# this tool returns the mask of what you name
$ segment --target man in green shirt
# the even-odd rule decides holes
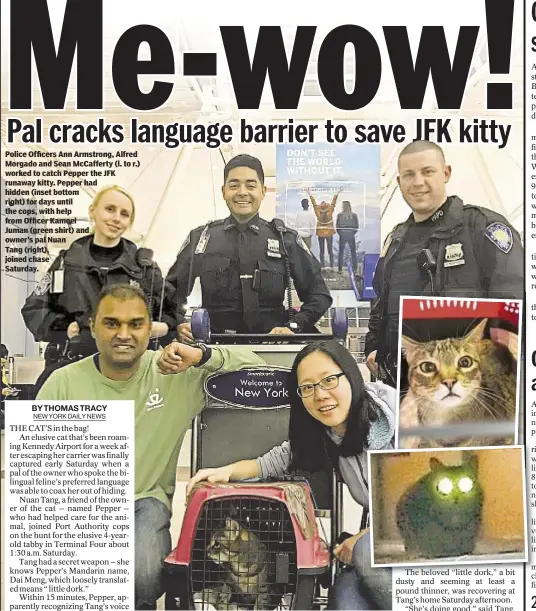
[[[37,396],[37,400],[133,400],[135,404],[135,569],[136,609],[156,609],[156,601],[161,595],[161,564],[171,550],[170,532],[171,504],[175,486],[177,460],[184,436],[192,420],[203,409],[205,398],[203,388],[204,380],[215,371],[233,371],[249,365],[263,365],[263,361],[250,350],[237,348],[189,346],[174,341],[162,352],[147,351],[150,336],[151,324],[146,297],[141,290],[129,285],[115,285],[104,289],[91,320],[91,331],[99,350],[97,354],[55,371],[48,379]]]

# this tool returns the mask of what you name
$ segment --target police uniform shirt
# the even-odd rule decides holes
[[[400,296],[417,296],[422,295],[425,288],[430,281],[428,275],[420,271],[417,262],[417,257],[422,250],[432,232],[437,220],[441,219],[448,209],[450,204],[448,199],[432,217],[420,222],[411,219],[410,224],[401,245],[393,258],[389,285],[387,315],[388,319],[388,337],[397,337],[399,326]]]
[[[245,224],[239,224],[233,216],[195,229],[189,234],[168,274],[167,280],[175,289],[177,317],[183,313],[187,298],[191,292],[196,277],[200,277],[203,307],[209,311],[212,332],[267,333],[276,326],[284,326],[289,320],[285,307],[287,283],[287,273],[285,261],[285,249],[288,254],[288,264],[295,287],[302,302],[301,311],[294,316],[300,328],[310,328],[331,305],[331,298],[320,273],[320,267],[296,232],[282,225],[281,232],[276,229],[273,222],[268,222],[257,215]]]
[[[381,357],[390,354],[396,358],[399,301],[400,295],[432,295],[431,281],[424,276],[420,291],[415,258],[423,248],[429,248],[436,262],[435,270],[431,270],[433,274],[433,292],[436,296],[459,299],[482,298],[519,299],[523,297],[523,286],[524,255],[520,236],[501,214],[483,207],[467,205],[457,196],[449,196],[445,204],[429,218],[433,226],[426,227],[427,222],[416,224],[411,214],[404,223],[396,226],[386,241],[374,275],[373,285],[378,297],[372,304],[365,349],[367,355],[376,350]],[[415,274],[404,281],[400,278],[404,271],[404,258],[408,269],[415,268]],[[418,248],[413,246],[419,239],[416,233],[420,231],[421,226],[424,234]]]
[[[232,254],[230,263],[230,267],[233,271],[237,278],[240,278],[241,272],[241,265],[239,244],[247,248],[248,237],[247,233],[248,231],[253,231],[255,236],[255,229],[251,229],[248,223],[243,224],[237,223],[233,225],[227,225],[227,227],[234,227],[236,230],[236,240],[232,240]],[[239,315],[243,317],[244,301],[242,287],[242,283],[238,282],[236,286],[236,292],[238,303],[243,305],[240,309]],[[252,272],[245,275],[253,275],[253,270],[247,270]],[[253,227],[257,227],[256,223]]]
[[[398,334],[400,301],[400,296],[420,296],[429,280],[427,277],[423,277],[417,265],[417,257],[430,233],[430,224],[428,220],[420,223],[415,223],[409,228],[404,240],[393,259],[388,298],[388,332]]]
[[[123,251],[123,244],[120,240],[117,246],[109,247],[100,246],[92,242],[89,247],[92,256],[96,264],[101,267],[109,266],[109,264],[116,261],[121,255]]]
[[[55,260],[32,293],[26,300],[21,312],[27,327],[34,336],[36,341],[46,341],[64,345],[67,340],[67,328],[71,322],[76,321],[82,330],[89,330],[89,322],[90,314],[103,288],[115,284],[128,284],[141,288],[149,300],[152,319],[164,322],[171,328],[175,328],[178,323],[173,314],[173,289],[164,284],[159,267],[152,260],[152,252],[147,249],[138,249],[136,245],[123,237],[116,246],[109,248],[93,244],[93,235],[87,235],[74,241],[67,250],[61,253]]]

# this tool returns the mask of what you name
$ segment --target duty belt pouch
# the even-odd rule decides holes
[[[66,350],[66,344],[60,344],[53,342],[49,342],[46,348],[44,356],[45,360],[45,366],[48,367],[52,365],[62,361],[64,354]]]
[[[96,347],[88,331],[82,330],[80,334],[68,340],[66,346],[63,357],[63,363],[66,364],[78,361],[96,352]]]
[[[285,286],[284,279],[284,275],[276,270],[267,266],[264,262],[260,261],[258,264],[258,269],[255,269],[252,284],[252,289],[262,295],[283,297]]]
[[[201,266],[201,273],[202,287],[206,282],[206,286],[209,287],[210,292],[229,291],[230,279],[230,273],[231,259],[212,254],[203,255]]]

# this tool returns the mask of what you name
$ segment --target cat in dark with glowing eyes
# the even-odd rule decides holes
[[[488,319],[483,319],[475,328],[461,338],[451,338],[421,342],[402,336],[403,353],[408,364],[408,374],[409,390],[400,403],[400,427],[417,426],[439,427],[462,423],[492,421],[514,421],[516,406],[516,362],[509,349],[482,337]],[[401,438],[401,447],[483,446],[512,444],[515,438],[513,434],[507,437],[478,436],[474,435],[461,439],[439,439]]]
[[[462,466],[447,466],[435,457],[430,458],[430,471],[422,477],[401,496],[396,509],[396,517],[397,525],[403,539],[406,552],[409,558],[423,557],[428,558],[457,557],[473,553],[481,522],[482,508],[484,497],[482,488],[478,478],[478,460],[475,454],[464,451]]]

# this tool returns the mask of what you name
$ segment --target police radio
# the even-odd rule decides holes
[[[149,294],[148,298],[149,306],[149,315],[152,323],[153,319],[153,306],[155,285],[154,287],[156,270],[157,266],[153,259],[154,253],[152,249],[143,247],[138,249],[136,256],[136,261],[143,269],[143,274],[144,280],[142,289],[145,293],[147,288],[149,288]],[[161,293],[157,322],[161,322],[163,309],[163,303],[165,291],[165,281],[162,279]],[[159,342],[159,337],[153,339],[153,349],[157,351]],[[145,282],[149,268],[152,271],[149,283]]]
[[[425,275],[427,275],[430,281],[431,287],[432,296],[434,296],[434,288],[433,277],[437,269],[437,263],[435,258],[430,249],[422,249],[418,254],[416,259],[418,267]]]
[[[289,257],[284,240],[284,235],[286,228],[284,221],[278,218],[274,218],[271,223],[272,227],[279,235],[280,242],[282,246],[284,264],[285,268],[285,278],[288,308],[289,325],[296,324],[296,329],[290,326],[291,330],[298,331],[297,324],[293,322],[295,312],[292,306],[292,294],[291,271]]]
[[[143,269],[143,283],[142,290],[146,292],[145,288],[149,288],[149,294],[148,298],[149,304],[149,314],[152,320],[153,310],[153,297],[155,274],[155,266],[153,262],[153,250],[146,248],[139,248],[136,253],[136,261]],[[147,278],[146,277],[150,268],[152,268],[152,273],[149,282],[146,282]]]

